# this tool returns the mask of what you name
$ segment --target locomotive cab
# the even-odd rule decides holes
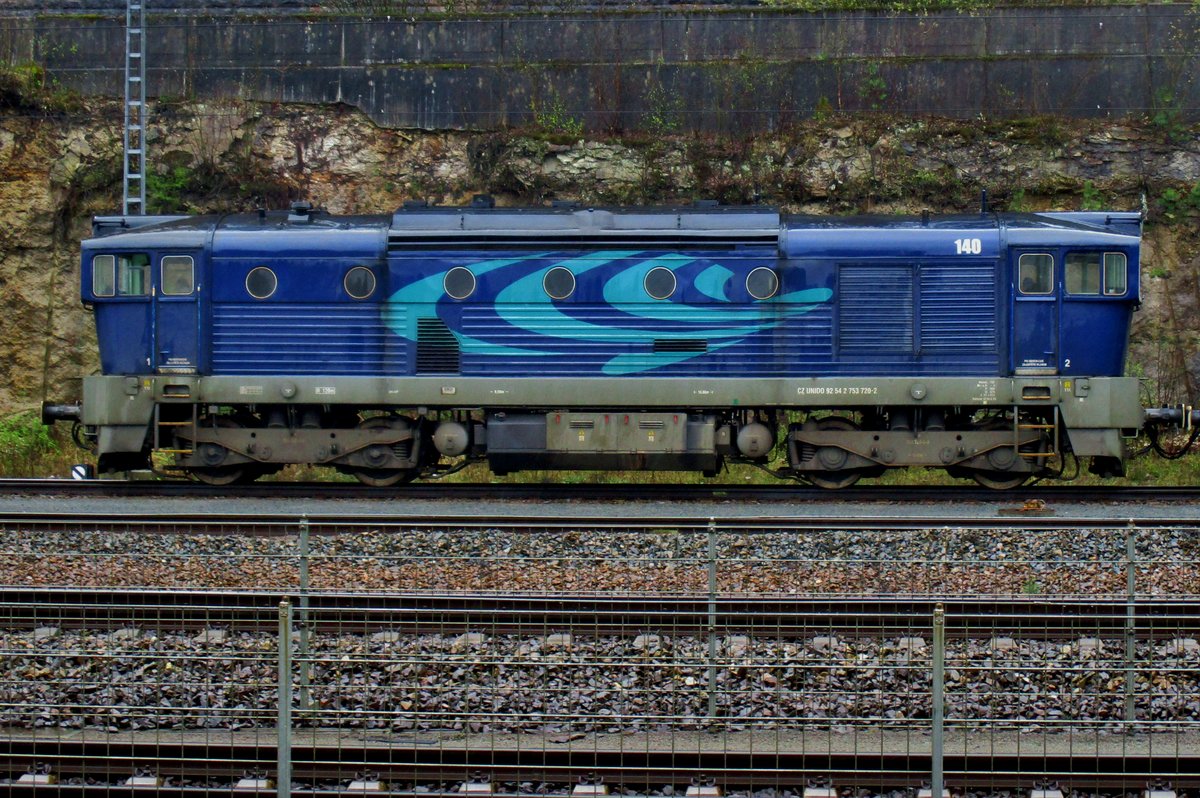
[[[151,222],[135,232],[125,224],[117,225],[98,219],[94,227],[96,237],[83,243],[81,300],[93,310],[100,347],[101,369],[104,374],[134,375],[153,374],[197,374],[203,368],[201,340],[201,279],[205,264],[205,235],[196,229],[194,221],[146,217]]]
[[[1013,223],[1010,233],[1009,267],[1012,278],[1012,332],[1010,358],[1012,373],[1018,376],[1122,376],[1132,315],[1138,304],[1138,249],[1122,231],[1137,234],[1137,214],[1049,214],[1057,219],[1052,235],[1048,235],[1040,219],[1028,218]],[[1113,232],[1098,235],[1097,226]]]
[[[146,420],[155,413],[153,398],[146,390],[154,375],[195,375],[203,366],[202,296],[207,222],[187,217],[148,216],[144,217],[98,217],[93,224],[93,238],[83,242],[81,260],[81,300],[94,314],[103,377],[85,378],[85,399],[80,420],[97,449],[100,472],[147,468],[153,443]],[[107,378],[120,379],[120,390],[96,391],[94,385]]]

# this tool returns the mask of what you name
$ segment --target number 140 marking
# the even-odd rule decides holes
[[[967,254],[979,255],[982,251],[982,243],[980,238],[966,238],[964,239],[957,239],[954,241],[956,248],[956,254],[960,255]]]

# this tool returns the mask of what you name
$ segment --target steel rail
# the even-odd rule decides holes
[[[754,595],[660,594],[650,595],[435,592],[315,592],[306,593],[308,625],[317,632],[367,635],[384,629],[410,634],[455,634],[486,629],[492,634],[537,635],[569,630],[591,636],[634,636],[646,633],[699,636],[713,627],[721,633],[790,638],[835,633],[849,637],[930,634],[934,607],[945,608],[948,635],[958,638],[1005,635],[1045,640],[1122,633],[1131,627],[1139,637],[1190,636],[1200,635],[1200,614],[1196,596],[1165,597],[1073,596],[1038,597],[993,595]],[[0,587],[0,628],[29,629],[51,625],[69,629],[117,628],[135,624],[163,630],[190,630],[218,627],[236,631],[268,633],[274,627],[281,591],[96,589]]]
[[[502,514],[485,502],[479,502],[477,514],[352,514],[332,508],[329,512],[184,512],[171,510],[158,512],[63,512],[0,510],[0,526],[47,527],[90,530],[119,528],[124,531],[167,532],[174,534],[212,534],[214,530],[240,534],[294,536],[303,517],[313,534],[336,534],[368,530],[409,530],[463,532],[483,530],[551,534],[586,531],[642,533],[665,531],[693,534],[708,531],[711,520],[715,533],[751,534],[816,531],[894,531],[943,529],[956,530],[1039,530],[1200,529],[1200,515],[1142,515],[1138,506],[1109,518],[1026,515],[920,515],[865,517],[844,515],[782,516],[756,515],[724,516],[582,515],[564,507],[556,514]]]
[[[649,485],[645,484],[487,483],[419,483],[399,487],[377,488],[351,483],[329,482],[264,482],[247,485],[219,487],[181,481],[135,480],[0,479],[0,495],[59,496],[235,498],[404,499],[485,498],[515,500],[603,500],[662,501],[722,500],[768,502],[818,501],[832,503],[863,502],[941,502],[945,501],[1017,504],[1029,497],[1061,503],[1097,502],[1115,504],[1154,502],[1188,502],[1200,499],[1200,487],[1088,486],[1040,484],[1007,491],[997,491],[969,485],[931,486],[861,485],[838,491],[791,483],[763,485],[711,484]]]
[[[312,730],[299,729],[292,745],[293,780],[312,785],[346,780],[348,768],[369,771],[388,784],[466,782],[482,777],[495,783],[532,781],[566,786],[579,781],[601,779],[605,784],[638,787],[687,784],[694,779],[710,779],[725,788],[787,785],[799,789],[809,778],[829,778],[837,787],[916,787],[929,777],[931,762],[927,740],[893,752],[846,751],[818,745],[802,750],[748,750],[641,747],[603,749],[586,743],[512,747],[481,747],[437,741],[424,745],[412,737],[374,742],[348,749],[340,744],[306,743]],[[222,777],[234,780],[247,771],[270,769],[277,751],[270,732],[254,740],[231,743],[229,730],[192,736],[188,743],[159,732],[142,741],[104,738],[70,739],[50,734],[0,740],[0,766],[15,776],[36,763],[48,764],[60,777],[130,773],[138,766],[151,768],[161,777],[214,781]],[[1117,736],[1115,744],[1102,751],[1045,750],[1034,744],[1018,750],[975,753],[948,750],[943,761],[947,784],[958,789],[1029,787],[1033,779],[1052,778],[1076,790],[1143,788],[1149,779],[1168,778],[1178,790],[1200,786],[1200,752],[1182,751],[1165,741],[1137,754],[1126,749]],[[900,737],[924,737],[918,729],[899,732]],[[353,766],[344,762],[352,749]]]

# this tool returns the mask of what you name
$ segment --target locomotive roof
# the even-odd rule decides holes
[[[777,245],[781,219],[776,208],[693,206],[673,208],[583,208],[567,206],[546,208],[453,208],[405,207],[392,214],[389,241],[402,247],[405,243],[494,242],[552,242],[576,245],[649,242],[689,242]]]
[[[126,236],[135,236],[138,247],[203,247],[216,237],[239,250],[283,250],[307,248],[332,252],[344,246],[355,250],[381,246],[385,236],[392,246],[483,243],[551,242],[598,246],[620,242],[709,243],[779,245],[791,254],[847,252],[888,246],[896,254],[917,254],[966,233],[1018,245],[1129,245],[1135,243],[1141,226],[1139,213],[1083,212],[898,216],[781,216],[775,208],[689,206],[676,208],[480,208],[405,207],[388,216],[336,216],[308,209],[228,215],[116,217],[98,217],[93,222],[94,239],[117,238],[102,244],[84,244],[89,249],[135,246]],[[272,231],[290,233],[284,240],[272,235]]]
[[[924,230],[953,232],[1003,230],[1007,232],[1047,230],[1087,233],[1103,232],[1113,234],[1138,236],[1142,216],[1132,212],[1044,212],[1040,213],[991,213],[981,214],[901,216],[887,215],[834,216],[814,215],[795,215],[782,218],[789,230]]]
[[[997,257],[1005,246],[1030,247],[1133,247],[1137,245],[1140,228],[1140,215],[1135,213],[1062,212],[1030,214],[973,214],[949,216],[891,217],[868,216],[852,217],[797,216],[785,219],[787,230],[780,246],[790,258],[933,258],[957,256],[969,251],[974,256]]]

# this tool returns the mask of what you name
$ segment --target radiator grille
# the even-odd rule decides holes
[[[997,322],[996,273],[994,263],[981,264],[925,266],[921,271],[920,343],[922,352],[953,351],[960,352],[969,351],[992,352],[998,348]]]
[[[416,373],[421,374],[457,374],[460,370],[460,347],[457,339],[442,320],[438,318],[422,318],[417,320],[417,354]]]
[[[839,346],[841,351],[851,353],[911,353],[914,348],[913,299],[914,289],[912,267],[889,266],[843,265],[839,271],[840,302],[839,319]]]

